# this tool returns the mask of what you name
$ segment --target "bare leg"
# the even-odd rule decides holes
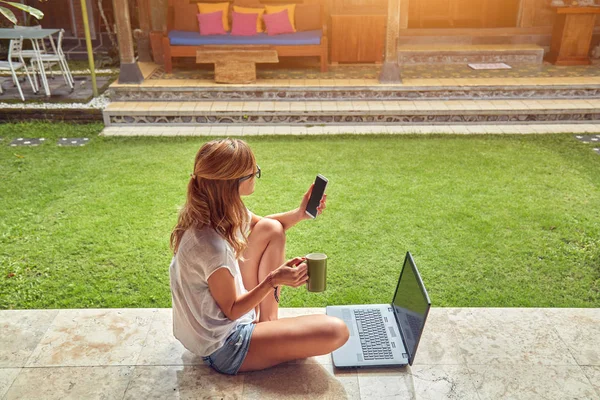
[[[248,371],[264,369],[288,361],[305,358],[312,356],[327,354],[345,344],[349,337],[349,332],[346,325],[341,319],[325,315],[309,315],[292,318],[285,318],[280,320],[257,323],[251,337],[248,353],[239,371]]]
[[[257,286],[271,271],[284,264],[286,236],[283,227],[278,221],[267,218],[262,218],[254,227],[248,239],[248,247],[243,254],[244,261],[240,261],[240,269],[244,285],[246,290],[250,290]],[[260,322],[278,320],[278,303],[275,298],[274,293],[268,295],[260,304]],[[278,297],[282,289],[278,288]]]

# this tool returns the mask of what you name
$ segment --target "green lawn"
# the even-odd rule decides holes
[[[438,135],[283,137],[247,137],[264,172],[253,195],[245,199],[248,207],[259,216],[295,208],[317,172],[329,177],[328,208],[317,220],[303,222],[288,232],[288,258],[317,251],[329,254],[328,288],[324,294],[309,293],[303,288],[284,290],[282,306],[323,306],[327,304],[390,302],[405,252],[410,249],[422,274],[434,306],[504,306],[600,307],[600,157],[584,144],[567,135],[492,135],[472,136]],[[170,307],[168,239],[184,196],[196,151],[207,138],[97,138],[101,125],[29,124],[15,125],[1,124],[0,130],[0,219],[0,308]],[[37,148],[9,147],[13,137],[46,137],[48,142]],[[60,148],[54,143],[60,137],[91,137],[91,144],[78,148]]]

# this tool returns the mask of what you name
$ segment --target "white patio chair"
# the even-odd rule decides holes
[[[41,54],[45,54],[49,52],[46,46],[46,39],[35,39],[38,45]],[[31,59],[36,55],[35,50],[31,49],[32,50],[22,50],[21,54],[24,59]],[[24,26],[14,25],[13,28],[18,30],[29,29],[42,29],[42,25]],[[50,75],[54,80],[54,74],[52,69],[50,68]],[[53,45],[53,41],[52,37],[49,37],[49,40],[52,46]]]
[[[17,70],[24,69],[27,77],[35,94],[39,90],[35,81],[35,77],[33,80],[29,72],[26,63],[22,57],[18,57],[19,61],[14,63],[13,58],[13,54],[20,54],[23,43],[23,36],[19,39],[14,39],[10,41],[7,61],[0,61],[0,70],[10,70],[13,81],[18,89],[22,101],[26,101],[25,100],[16,72]],[[2,89],[0,84],[0,93],[3,93]]]
[[[51,69],[52,65],[58,64],[64,79],[71,89],[74,90],[74,80],[62,49],[62,42],[64,35],[64,29],[60,29],[56,46],[52,40],[50,43],[53,51],[43,54],[39,54],[37,57],[31,58],[31,66],[35,69],[38,59],[41,61],[45,68],[47,66]]]
[[[13,28],[17,30],[32,29],[42,29],[41,25],[28,26],[24,26],[14,25]],[[41,39],[39,41],[36,39],[38,42],[38,46],[40,50],[41,53],[47,53],[47,49],[45,44],[45,40]],[[34,56],[36,51],[32,50],[22,50],[22,54],[23,58],[30,58]]]
[[[36,29],[40,30],[44,27],[40,26],[42,25],[25,26],[14,25],[13,28],[17,30],[32,29]],[[48,52],[47,51],[47,49],[46,44],[44,39],[40,39],[38,43],[40,44],[39,48],[42,53]],[[28,51],[30,50],[26,50],[24,51]]]

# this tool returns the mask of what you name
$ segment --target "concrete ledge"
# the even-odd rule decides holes
[[[38,399],[43,392],[45,398],[184,398],[293,399],[346,399],[365,400],[385,398],[490,399],[504,398],[600,399],[600,349],[597,344],[600,333],[600,309],[508,308],[434,308],[430,312],[413,365],[402,368],[378,368],[366,370],[340,370],[333,366],[330,354],[292,361],[265,370],[229,376],[219,374],[203,363],[201,357],[188,351],[173,336],[172,310],[168,308],[114,309],[16,310],[0,310],[0,341],[0,397],[8,399]],[[325,313],[324,308],[282,308],[280,319]]]
[[[59,109],[28,109],[4,108],[0,114],[0,121],[5,122],[40,121],[48,121],[55,122],[60,121],[78,123],[86,123],[103,121],[102,109],[75,109],[71,108]]]
[[[185,102],[208,101],[298,101],[335,100],[339,101],[398,100],[447,100],[458,99],[462,100],[483,99],[563,99],[600,98],[600,79],[589,77],[583,78],[554,80],[550,79],[487,79],[483,80],[449,79],[447,84],[435,79],[404,79],[404,84],[373,86],[365,83],[360,86],[352,85],[319,87],[301,86],[270,86],[258,85],[213,87],[209,85],[203,86],[194,86],[194,81],[176,86],[168,86],[166,81],[158,81],[155,86],[137,87],[118,86],[111,88],[111,100],[116,101],[162,101]],[[373,84],[379,82],[374,79]]]
[[[268,126],[207,125],[201,126],[171,126],[167,125],[112,126],[104,128],[100,136],[148,136],[161,137],[184,136],[220,136],[291,135],[318,135],[357,134],[361,135],[378,134],[466,134],[474,135],[481,134],[552,134],[556,133],[575,134],[596,134],[600,139],[600,124],[530,124],[524,125],[491,124],[487,125],[344,125]]]
[[[105,126],[146,126],[150,125],[198,127],[203,126],[292,126],[369,125],[459,125],[514,124],[591,124],[600,122],[600,101],[580,99],[567,101],[543,100],[532,100],[512,101],[508,100],[434,101],[401,101],[357,102],[316,101],[299,104],[292,102],[204,102],[179,104],[175,102],[113,102],[104,111]]]

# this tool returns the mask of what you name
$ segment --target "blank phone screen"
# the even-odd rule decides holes
[[[318,216],[317,215],[317,208],[319,205],[327,184],[327,180],[325,180],[321,177],[317,176],[310,198],[307,205],[306,211],[314,217]]]

